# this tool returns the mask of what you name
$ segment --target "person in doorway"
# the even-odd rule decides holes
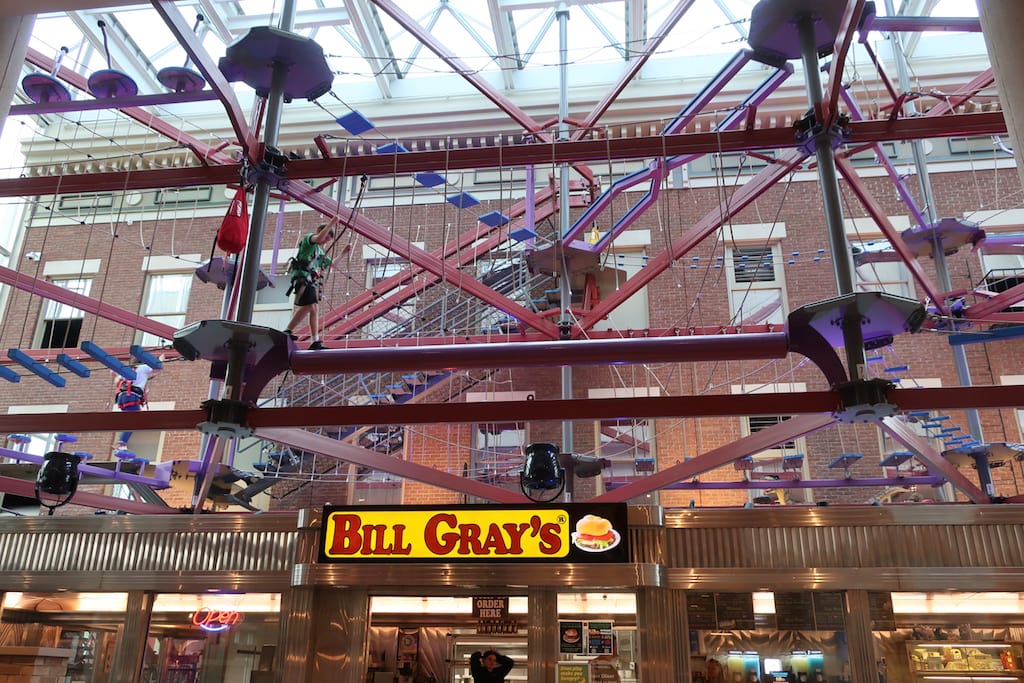
[[[307,234],[300,240],[296,255],[290,261],[289,269],[290,283],[288,294],[294,293],[294,301],[296,309],[284,332],[294,340],[298,337],[292,331],[304,320],[308,320],[311,337],[310,350],[326,349],[320,339],[318,309],[321,281],[326,270],[330,268],[332,261],[324,249],[334,239],[336,219],[319,226],[316,232]]]
[[[706,674],[705,679],[707,683],[725,683],[725,677],[723,669],[719,661],[713,658],[708,658],[706,661],[705,672]]]
[[[138,363],[133,367],[136,376],[133,381],[121,376],[117,383],[117,389],[115,397],[115,403],[119,411],[128,412],[140,411],[147,404],[147,388],[152,374],[158,371],[154,368],[144,363]],[[132,434],[132,431],[124,431],[119,436],[115,446],[115,450],[124,450]]]
[[[489,649],[483,652],[477,651],[473,652],[470,658],[470,668],[474,683],[501,683],[514,666],[514,660],[493,649]]]

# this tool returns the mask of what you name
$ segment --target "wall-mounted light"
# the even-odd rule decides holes
[[[51,516],[56,508],[68,503],[76,492],[79,479],[78,465],[81,461],[81,456],[75,454],[58,451],[52,451],[45,454],[42,464],[37,475],[35,486],[35,496],[37,501],[41,506],[49,509]],[[41,497],[42,493],[58,496],[57,503],[49,504],[43,501]]]
[[[534,443],[526,446],[524,450],[525,454],[524,468],[520,473],[520,481],[521,489],[526,496],[535,502],[544,503],[554,500],[561,494],[565,486],[565,470],[558,464],[559,448],[553,444],[545,443]]]

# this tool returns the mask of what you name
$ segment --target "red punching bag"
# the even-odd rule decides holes
[[[249,223],[249,218],[245,187],[239,187],[230,203],[229,208],[219,228],[216,239],[216,245],[229,255],[241,252],[246,245]]]

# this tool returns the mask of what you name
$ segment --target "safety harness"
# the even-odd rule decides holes
[[[128,379],[121,379],[117,385],[116,405],[122,410],[128,410],[140,408],[146,404],[146,400],[144,388],[134,386],[133,381]]]

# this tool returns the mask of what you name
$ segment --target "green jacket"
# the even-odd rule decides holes
[[[328,267],[333,261],[328,257],[320,245],[312,241],[313,233],[304,236],[300,241],[296,256],[290,260],[290,279],[302,278],[313,280],[318,276],[320,271]]]

